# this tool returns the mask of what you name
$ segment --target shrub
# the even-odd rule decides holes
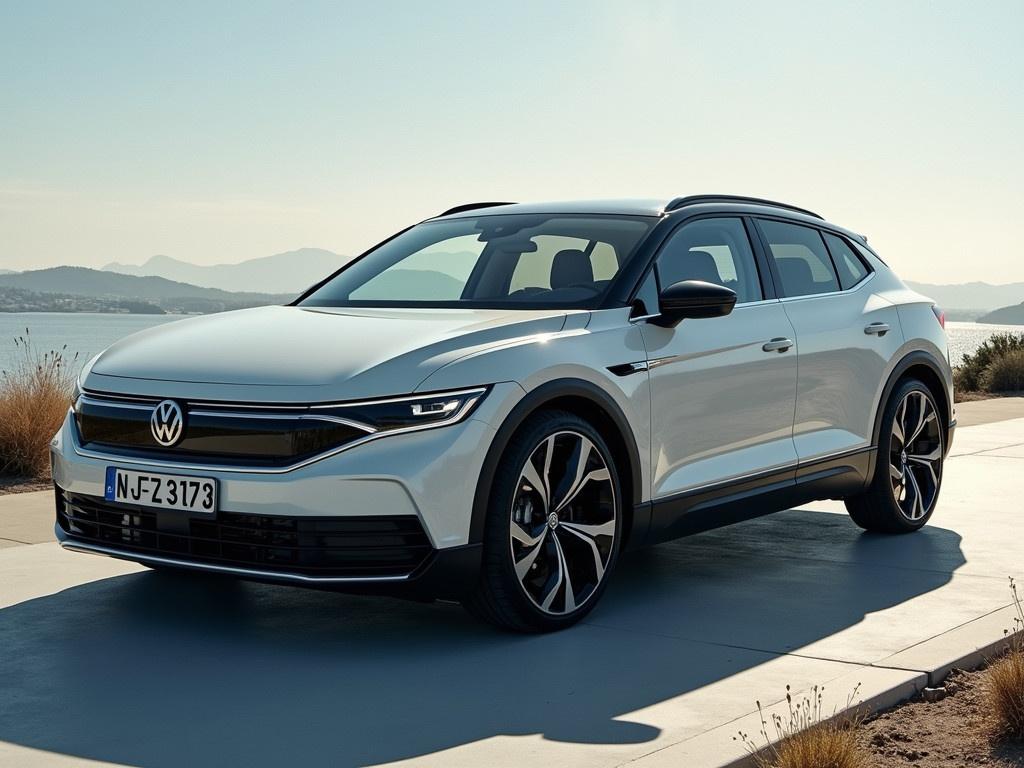
[[[59,351],[38,352],[33,346],[27,329],[24,335],[13,340],[18,351],[16,363],[11,370],[0,371],[0,471],[20,476],[44,478],[49,474],[49,442],[61,425],[72,399],[76,373],[73,364],[77,357],[66,358],[66,346]]]
[[[974,354],[964,356],[961,365],[955,370],[955,387],[964,391],[980,391],[983,387],[982,378],[987,368],[994,362],[1011,352],[1024,350],[1024,334],[1007,332],[995,334],[980,345]]]
[[[761,716],[761,735],[765,746],[760,748],[746,733],[741,732],[737,737],[753,755],[758,768],[866,768],[869,764],[869,754],[857,743],[857,729],[862,719],[857,716],[825,716],[822,703],[824,688],[814,687],[810,695],[795,704],[787,685],[788,718],[777,714],[771,716],[774,739],[769,733],[769,727],[759,701],[757,706]],[[847,699],[848,710],[859,689],[859,685]]]
[[[1011,351],[997,358],[986,368],[981,377],[981,385],[986,391],[1000,393],[1024,391],[1024,349]]]
[[[1007,654],[991,665],[985,675],[984,690],[994,724],[998,735],[1016,739],[1024,739],[1024,607],[1018,594],[1014,580],[1011,577],[1010,586],[1017,615],[1014,621],[1014,629],[1010,631],[1010,647]]]

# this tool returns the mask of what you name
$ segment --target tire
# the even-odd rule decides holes
[[[472,614],[503,629],[521,632],[547,632],[570,627],[589,613],[602,595],[617,561],[622,534],[622,496],[618,470],[607,445],[592,424],[570,412],[543,409],[528,418],[507,445],[489,491],[490,502],[485,519],[482,566],[478,584],[465,603]]]
[[[886,405],[880,428],[874,473],[865,493],[846,499],[845,505],[853,521],[865,530],[884,533],[906,533],[918,530],[928,522],[936,506],[941,486],[944,457],[944,430],[933,394],[925,384],[915,379],[907,379],[897,386]]]

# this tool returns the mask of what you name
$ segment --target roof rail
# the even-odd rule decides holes
[[[666,204],[665,211],[676,210],[685,206],[702,203],[719,202],[730,202],[756,204],[785,209],[801,213],[824,220],[822,216],[809,210],[788,204],[759,198],[733,195],[714,194],[678,197]]]
[[[472,210],[498,206],[511,205],[515,203],[509,202],[478,202],[460,205],[453,207],[438,215],[444,216]]]

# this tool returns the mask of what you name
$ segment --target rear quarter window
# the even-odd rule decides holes
[[[834,261],[842,289],[845,290],[853,287],[867,277],[869,270],[847,241],[831,233],[826,232],[823,236]]]

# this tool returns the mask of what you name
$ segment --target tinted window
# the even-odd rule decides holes
[[[854,252],[849,244],[843,239],[830,233],[824,233],[825,240],[832,257],[838,273],[841,286],[845,290],[854,286],[867,276],[868,270],[860,259]]]
[[[653,271],[648,273],[643,283],[637,293],[634,303],[634,315],[655,315],[659,313],[659,296],[656,276]],[[637,306],[638,301],[643,306]]]
[[[568,307],[592,308],[598,306],[610,283],[658,219],[628,216],[581,216],[558,214],[506,214],[429,221],[407,230],[344,269],[300,303],[309,306],[355,306],[520,307],[529,308]]]
[[[783,291],[786,296],[799,296],[839,291],[839,284],[827,250],[818,231],[808,227],[769,220],[759,220],[760,225],[778,268],[782,283]]]
[[[685,280],[701,280],[722,285],[736,292],[738,302],[756,301],[763,298],[753,253],[742,220],[735,218],[716,218],[698,220],[684,225],[672,235],[658,256],[656,264],[660,285],[664,287]]]

